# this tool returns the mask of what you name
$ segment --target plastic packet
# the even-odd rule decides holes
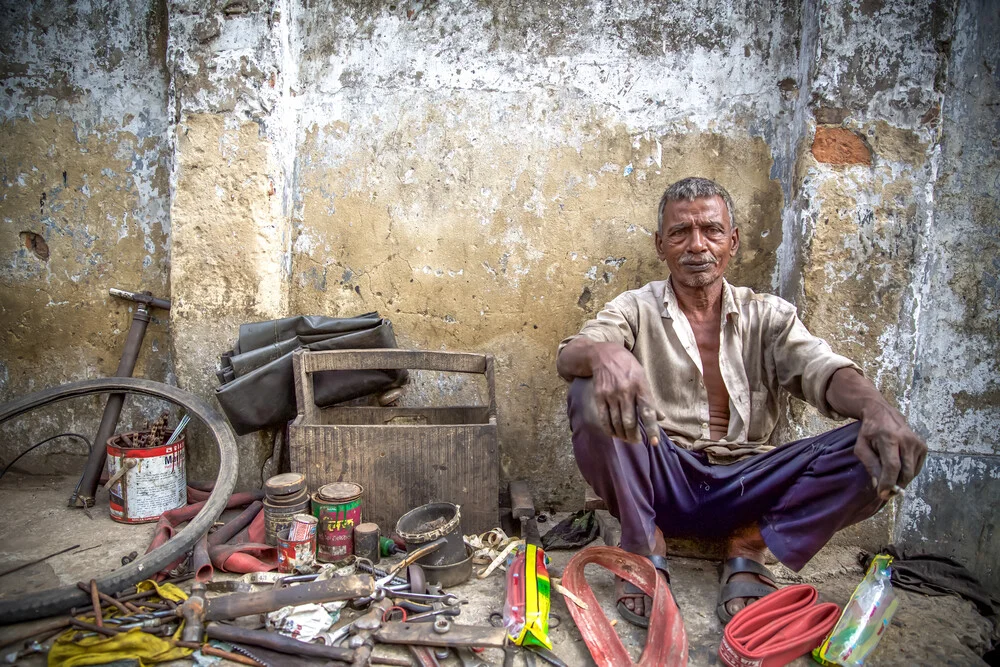
[[[898,603],[890,582],[892,556],[880,554],[874,557],[865,577],[853,593],[838,622],[824,642],[812,654],[814,659],[824,665],[859,667],[876,647],[897,608]]]
[[[513,560],[507,570],[507,593],[504,608],[504,625],[511,641],[519,645],[536,645],[551,650],[553,646],[548,636],[550,603],[550,581],[546,565],[546,557],[543,549],[531,544],[517,547]]]

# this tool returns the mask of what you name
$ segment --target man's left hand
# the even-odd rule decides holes
[[[919,436],[912,431],[899,411],[884,402],[875,402],[864,409],[861,419],[861,427],[855,447],[855,453],[870,473],[879,496],[884,500],[889,500],[896,490],[896,486],[905,488],[923,467],[927,452],[927,446]]]

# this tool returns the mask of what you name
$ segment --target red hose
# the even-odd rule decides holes
[[[604,567],[635,586],[653,599],[646,646],[638,663],[641,667],[682,667],[687,665],[688,651],[686,634],[682,619],[666,582],[648,559],[616,547],[598,546],[583,549],[570,560],[564,571],[562,585],[587,604],[588,609],[584,610],[571,602],[567,605],[598,667],[618,667],[635,664],[605,615],[584,574],[585,565],[593,563]]]

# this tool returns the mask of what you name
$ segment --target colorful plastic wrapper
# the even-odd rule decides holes
[[[892,556],[880,554],[875,556],[864,578],[852,595],[835,627],[821,645],[811,653],[815,660],[824,665],[851,667],[860,667],[877,645],[895,613],[898,603],[890,582]]]
[[[504,624],[510,639],[516,644],[541,646],[551,650],[553,646],[548,636],[550,603],[550,581],[546,565],[546,557],[542,548],[529,544],[517,548],[513,559],[507,570],[507,594],[504,609]]]

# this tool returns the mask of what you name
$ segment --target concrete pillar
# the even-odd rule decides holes
[[[287,312],[288,273],[286,257],[290,222],[285,208],[288,169],[283,74],[281,65],[287,48],[280,2],[266,9],[241,4],[226,10],[221,3],[176,3],[171,6],[169,61],[173,78],[172,99],[176,122],[171,220],[172,331],[178,385],[213,402],[219,354],[231,348],[241,323],[283,317]],[[241,438],[240,487],[259,487],[261,465],[270,453],[270,433],[261,433]],[[190,455],[190,477],[212,477],[217,464],[213,450],[196,439]]]

